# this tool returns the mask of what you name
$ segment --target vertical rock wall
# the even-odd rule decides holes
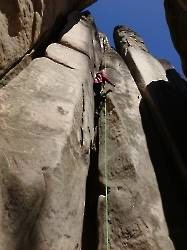
[[[170,236],[176,249],[185,249],[187,244],[185,235],[187,218],[185,211],[187,206],[186,197],[186,184],[187,176],[185,147],[186,135],[185,129],[187,125],[185,111],[187,107],[186,94],[186,81],[179,76],[169,63],[160,60],[160,62],[149,53],[145,47],[141,38],[136,33],[124,26],[117,26],[114,31],[114,38],[117,49],[126,63],[140,91],[142,98],[140,105],[140,113],[149,151],[150,156],[156,175],[162,201],[162,204]]]
[[[1,162],[1,218],[0,229],[1,233],[0,240],[2,249],[6,250],[25,249],[80,249],[84,212],[86,179],[90,162],[89,158],[90,152],[90,145],[94,135],[93,126],[94,109],[93,96],[93,81],[94,67],[98,67],[100,63],[101,53],[100,41],[93,21],[88,17],[73,13],[80,20],[58,43],[49,45],[46,51],[46,57],[39,58],[32,61],[29,66],[3,88],[0,93],[1,98],[0,129],[1,152],[0,156]],[[72,40],[77,30],[86,35]],[[65,40],[68,44],[73,41],[73,46],[63,46]]]
[[[74,12],[68,15],[61,31],[56,40],[47,47],[44,56],[34,60],[5,86],[0,89],[0,169],[1,173],[0,220],[0,245],[3,250],[67,250],[71,249],[96,250],[104,250],[108,245],[111,250],[132,249],[162,250],[186,249],[186,231],[187,219],[186,212],[187,204],[184,195],[186,191],[186,156],[183,147],[186,137],[183,132],[187,124],[184,117],[186,106],[186,81],[180,78],[168,62],[154,58],[148,51],[142,39],[132,30],[122,26],[115,27],[114,38],[118,52],[111,48],[105,35],[98,31],[90,12]],[[100,118],[94,116],[94,103],[93,82],[96,72],[105,69],[109,78],[117,87],[106,86],[106,92],[109,88],[113,91],[106,97],[106,105],[102,107]],[[66,5],[67,10],[80,8],[94,1],[76,1]],[[45,14],[51,11],[57,15],[61,8],[57,5],[59,11],[47,10]],[[50,18],[46,22],[46,27],[50,26]],[[43,9],[35,3],[37,10]],[[175,98],[174,106],[172,103],[171,98]],[[46,30],[39,25],[39,30]],[[176,81],[181,82],[177,88]],[[20,4],[16,8],[19,13]],[[183,94],[181,99],[181,89]]]
[[[100,181],[105,185],[107,177],[108,187],[108,222],[105,221],[105,197],[100,196],[98,203],[99,235],[99,245],[98,249],[105,249],[107,235],[107,222],[108,224],[108,236],[110,249],[151,249],[175,249],[169,237],[168,230],[163,211],[162,203],[154,170],[149,154],[143,129],[142,130],[141,117],[139,111],[139,107],[141,99],[140,93],[128,68],[122,58],[113,49],[109,48],[104,54],[102,68],[106,68],[107,76],[117,85],[108,96],[106,103],[106,112],[103,110],[99,124],[100,124],[99,166],[100,174]],[[107,176],[105,172],[105,166],[107,169]]]

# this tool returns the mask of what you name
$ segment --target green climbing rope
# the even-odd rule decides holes
[[[105,103],[104,107],[105,105],[104,117],[105,117],[104,121],[105,127],[104,132],[105,130],[104,135],[104,160],[105,176],[105,202],[106,206],[105,213],[106,232],[106,250],[109,250],[109,234],[108,217],[108,184],[107,167],[107,146],[106,137],[107,125],[106,121],[107,122],[106,116],[107,112],[106,103],[106,96],[105,98]],[[106,59],[104,56],[105,68],[106,70]],[[105,91],[106,93],[106,90]]]
[[[104,158],[105,174],[105,196],[106,206],[105,215],[106,231],[106,250],[109,250],[109,236],[108,219],[108,194],[107,189],[108,185],[107,174],[107,162],[106,155],[107,157],[106,138],[106,129],[107,131],[106,122],[106,97],[105,99],[105,115],[104,113],[105,118],[104,121],[105,119],[105,124],[104,141]]]

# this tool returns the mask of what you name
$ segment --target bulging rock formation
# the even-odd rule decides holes
[[[139,250],[185,250],[187,245],[186,238],[187,225],[186,202],[187,159],[184,144],[187,139],[184,132],[186,128],[185,113],[187,107],[186,96],[186,81],[178,75],[168,61],[154,58],[148,51],[142,39],[136,32],[124,26],[117,26],[114,31],[114,39],[117,51],[111,47],[105,34],[98,30],[90,13],[76,11],[95,1],[76,1],[69,3],[63,1],[54,7],[44,10],[46,6],[50,7],[51,2],[34,2],[30,9],[41,10],[41,14],[37,26],[39,31],[33,41],[39,44],[15,65],[4,63],[4,69],[12,65],[11,71],[1,78],[0,101],[0,190],[0,214],[0,250],[78,250],[130,249]],[[106,90],[111,90],[102,106],[100,116],[94,116],[94,100],[93,83],[95,75],[99,70],[105,70],[108,77],[116,86],[106,85]],[[41,33],[48,29],[63,7],[64,20],[56,25],[40,39]],[[21,33],[8,26],[17,40]],[[30,42],[27,47],[20,45],[20,53],[28,50]],[[44,17],[51,12],[54,14],[45,22]],[[32,30],[28,30],[28,35],[32,37]],[[20,11],[21,6],[19,2],[16,8]],[[17,48],[8,43],[15,52]],[[9,59],[5,52],[5,61]],[[17,17],[14,11],[15,22]],[[72,10],[77,10],[68,14]]]
[[[171,239],[176,249],[185,249],[187,243],[185,239],[185,235],[186,227],[184,221],[187,221],[186,216],[181,219],[181,214],[185,211],[186,205],[186,199],[183,197],[187,190],[186,184],[187,176],[187,160],[184,151],[184,147],[186,139],[185,127],[186,127],[185,111],[187,107],[186,81],[180,77],[167,61],[158,60],[148,53],[144,46],[142,48],[142,41],[138,35],[134,32],[134,43],[129,43],[129,36],[131,39],[132,30],[123,26],[117,26],[114,31],[114,38],[117,49],[126,63],[135,81],[142,96],[142,99],[139,105],[143,128],[145,133],[150,156],[157,179],[166,221]],[[163,249],[169,249],[167,246]]]
[[[50,29],[55,22],[56,18],[61,15],[65,17],[70,12],[74,10],[81,10],[95,2],[96,0],[52,0],[54,1],[46,0],[43,1],[41,0],[34,1],[30,0],[17,0],[13,1],[1,1],[0,4],[0,59],[1,57],[0,66],[0,77],[6,73],[18,61],[31,49],[38,39],[40,37],[48,30]]]
[[[106,113],[101,115],[100,124],[101,129],[100,136],[99,170],[102,173],[100,178],[104,185],[107,177],[108,182],[108,207],[109,239],[110,249],[129,249],[174,249],[172,242],[169,238],[168,230],[164,216],[161,199],[154,171],[149,155],[145,136],[142,127],[139,107],[141,99],[140,94],[132,76],[127,66],[118,53],[111,49],[108,49],[103,56],[106,63],[106,71],[111,80],[116,83],[116,86],[108,99],[106,105]],[[105,199],[100,195],[98,204],[99,230],[100,241],[98,249],[104,249],[106,242],[106,238],[105,215]],[[106,154],[107,176],[104,171],[105,167],[105,154]],[[105,142],[106,144],[106,152],[105,151]]]
[[[81,41],[75,42],[72,49],[59,43],[49,45],[46,51],[46,57],[36,59],[6,86],[1,91],[1,174],[1,232],[0,240],[2,249],[6,250],[21,249],[80,249],[85,199],[85,185],[89,164],[90,144],[94,137],[93,124],[94,111],[93,94],[93,86],[94,63],[98,64],[93,58],[99,57],[101,51],[99,38],[90,36],[84,36]],[[83,23],[87,28],[92,35],[96,33],[94,23],[78,13],[77,17],[81,18],[78,29],[85,32]],[[86,50],[86,44],[93,44],[98,44],[99,50],[92,47],[92,60]],[[66,42],[71,40],[71,34],[75,34],[73,29],[66,33]]]
[[[161,84],[165,85],[168,80],[176,84],[177,78],[175,80],[170,78],[170,76],[174,70],[171,70],[171,66],[169,65],[170,70],[165,72],[165,66],[163,67],[159,60],[158,60],[148,53],[144,47],[142,49],[142,42],[140,42],[136,34],[134,32],[134,38],[135,44],[131,44],[128,42],[129,38],[129,32],[127,28],[122,26],[117,26],[114,31],[114,37],[116,44],[117,49],[126,62],[137,85],[142,95],[147,102],[147,106],[148,105],[162,136],[167,148],[171,155],[172,159],[177,165],[181,176],[184,180],[183,182],[186,189],[187,174],[185,165],[187,163],[185,155],[184,156],[182,152],[183,142],[180,147],[175,145],[176,142],[171,131],[175,130],[176,137],[180,136],[178,130],[173,128],[168,129],[168,127],[176,126],[170,122],[168,122],[173,117],[168,117],[168,121],[166,122],[166,118],[169,114],[162,114],[162,109],[155,99],[159,98],[155,95],[154,91],[150,91],[149,85],[152,81],[157,82],[159,81],[161,86]],[[183,95],[186,95],[185,87],[186,83],[182,78],[178,77],[178,81],[179,97],[183,91]],[[183,109],[186,104],[184,104],[179,108]]]

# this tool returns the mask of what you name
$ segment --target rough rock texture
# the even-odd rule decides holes
[[[0,153],[1,185],[1,205],[0,242],[2,250],[40,250],[53,249],[57,250],[72,249],[80,249],[84,212],[86,179],[89,165],[90,145],[94,135],[93,126],[94,109],[93,98],[93,78],[91,73],[94,69],[94,60],[89,58],[86,54],[78,52],[79,38],[74,44],[74,49],[58,44],[51,44],[46,51],[46,58],[36,59],[6,86],[0,92],[1,109],[0,116],[1,149]],[[93,39],[95,46],[93,50],[99,55],[101,54],[100,39],[96,40]],[[81,40],[86,47],[93,42],[91,36],[83,36]],[[94,23],[87,19],[92,34],[96,33]],[[66,34],[71,36],[72,29]],[[80,27],[84,29],[80,20]],[[86,24],[86,16],[83,20]],[[92,53],[93,58],[97,57]]]
[[[59,39],[59,43],[60,43],[66,46],[74,49],[86,55],[91,61],[94,65],[94,70],[92,71],[92,75],[99,70],[100,63],[102,58],[102,52],[100,44],[99,33],[95,25],[93,18],[90,14],[89,12],[85,12],[81,15],[82,14],[75,13],[69,17],[70,20],[75,19],[80,19],[78,23],[74,25],[71,29],[71,32],[65,32],[69,29],[69,25],[67,24],[60,35]],[[80,34],[85,34],[81,36],[80,35]],[[89,39],[90,43],[87,42]],[[72,22],[71,20],[70,23]]]
[[[0,4],[0,59],[1,57],[0,66],[0,77],[18,60],[25,55],[28,50],[30,50],[39,37],[53,25],[58,15],[67,15],[70,11],[75,10],[81,10],[91,4],[95,2],[96,0],[54,0],[53,1],[49,0],[35,0],[37,1],[29,0],[9,0],[7,1],[1,1]]]
[[[187,31],[186,33],[187,27],[187,13],[179,4],[176,0],[165,0],[164,3],[166,18],[169,28],[171,37],[174,45],[181,58],[182,68],[185,75],[187,76]],[[179,1],[182,2],[184,1]]]
[[[102,50],[103,54],[107,49],[107,48],[111,47],[110,46],[107,36],[103,33],[101,32],[99,32],[100,43]]]
[[[187,122],[185,112],[187,107],[186,94],[187,86],[186,81],[179,76],[169,63],[161,61],[163,66],[159,65],[159,61],[154,58],[148,53],[142,50],[142,45],[137,42],[135,46],[129,45],[125,48],[126,44],[122,40],[121,32],[123,27],[117,26],[114,31],[114,37],[117,48],[121,55],[124,59],[140,91],[143,98],[140,104],[140,112],[143,126],[146,137],[150,155],[157,179],[162,200],[165,217],[168,227],[170,236],[176,249],[185,249],[187,245],[186,238],[186,232],[187,218],[184,211],[186,210],[187,204],[185,196],[187,189],[186,183],[187,177],[187,167],[186,169],[187,160],[184,146],[187,140],[186,131]],[[128,40],[128,33],[125,38]],[[127,30],[125,26],[124,30]]]
[[[187,190],[187,160],[185,146],[187,139],[186,132],[187,87],[186,83],[166,60],[156,59],[150,54],[141,38],[131,29],[121,26],[116,27],[114,37],[117,49],[121,56],[110,46],[104,33],[98,31],[93,19],[89,12],[80,13],[76,11],[64,17],[61,30],[55,26],[53,31],[48,31],[41,40],[37,40],[38,45],[13,67],[6,76],[8,84],[0,89],[0,194],[0,250],[70,250],[75,249],[89,250],[120,249],[149,250],[186,250],[187,242],[187,217],[186,213],[187,203],[185,195]],[[26,8],[21,0],[16,4],[11,5],[23,12],[23,16],[32,13],[28,20],[32,20],[34,14],[37,18],[38,29],[28,30],[28,41],[32,37],[32,43],[38,38],[32,32],[38,31],[38,35],[49,27],[63,7],[63,16],[71,9],[81,9],[94,1],[75,1],[70,3],[63,1],[58,5],[58,1],[53,1],[54,9],[46,2],[40,5],[36,2]],[[116,86],[107,97],[106,109],[103,105],[100,118],[94,115],[94,103],[93,82],[95,74],[101,69],[105,69],[109,78]],[[11,21],[18,27],[20,19],[8,12],[9,2],[6,7],[0,3],[0,9],[4,8],[1,16],[10,22],[7,26],[1,23],[2,27],[10,27],[9,32],[14,32],[10,38],[18,42],[23,32],[11,29]],[[27,67],[23,65],[34,58],[34,54],[44,56],[34,60]],[[25,48],[20,42],[20,54]],[[17,75],[10,83],[11,74]],[[16,47],[9,43],[14,53]],[[20,67],[25,68],[18,74]],[[45,35],[49,32],[51,38]],[[106,201],[106,191],[109,195]],[[110,85],[106,85],[107,91]]]
[[[107,161],[106,159],[108,186],[109,191],[108,198],[109,244],[111,250],[132,249],[136,250],[143,249],[174,249],[172,242],[168,237],[169,235],[163,211],[161,199],[153,167],[149,155],[146,143],[144,132],[142,128],[139,106],[141,101],[140,94],[128,68],[121,57],[112,49],[109,49],[105,52],[103,61],[106,61],[106,71],[111,81],[116,83],[116,87],[112,89],[112,92],[107,99],[106,106],[106,120],[103,112],[100,121],[100,131],[99,162],[100,180],[105,185],[105,173],[104,168],[105,150],[104,141],[106,140],[106,149]],[[104,196],[99,196],[98,208],[99,226],[99,250],[105,249],[106,241],[105,204]],[[106,132],[106,139],[104,136]],[[105,67],[103,62],[103,68]]]
[[[25,68],[30,64],[30,62],[36,58],[44,56],[46,48],[52,43],[56,42],[58,39],[59,35],[63,28],[65,24],[67,25],[68,23],[68,30],[66,30],[66,32],[74,26],[79,20],[81,16],[78,11],[75,11],[70,14],[66,17],[61,16],[56,20],[54,25],[46,32],[40,37],[32,48],[32,50],[27,52],[24,56],[24,57],[17,61],[13,67],[1,78],[0,83],[0,87],[4,86],[9,82]]]
[[[84,66],[82,74],[80,68],[70,69],[45,58],[41,58],[33,61],[28,68],[21,73],[6,87],[1,92],[1,164],[1,191],[3,195],[2,201],[1,234],[1,246],[5,249],[45,249],[49,247],[53,249],[74,249],[80,244],[84,205],[85,184],[89,163],[89,153],[90,141],[93,136],[93,123],[90,119],[83,122],[81,111],[84,100],[84,113],[87,119],[93,116],[93,103],[91,83],[92,79],[90,74],[83,75],[85,71],[89,73],[89,60],[81,61]],[[78,71],[81,77],[77,76]],[[86,94],[84,98],[83,90]],[[82,99],[87,97],[87,101]]]
[[[117,26],[114,31],[114,38],[119,52],[122,56],[127,64],[130,70],[132,75],[135,80],[140,91],[142,95],[147,101],[150,110],[153,116],[162,137],[164,141],[168,151],[171,155],[171,159],[175,162],[177,168],[181,179],[183,180],[183,185],[187,191],[186,179],[187,181],[187,171],[185,166],[184,161],[187,162],[181,155],[175,143],[173,136],[172,128],[168,129],[168,127],[172,126],[171,123],[166,123],[166,119],[167,119],[165,114],[161,114],[162,111],[159,106],[155,101],[155,98],[158,98],[153,91],[151,94],[147,86],[153,81],[157,81],[161,79],[160,83],[165,81],[161,81],[163,80],[167,80],[165,71],[163,67],[158,60],[148,53],[142,49],[142,45],[138,42],[136,42],[136,46],[128,45],[127,48],[125,43],[120,39],[125,37],[121,35],[123,27]],[[128,33],[125,38],[128,40]],[[172,118],[170,117],[168,120]],[[123,28],[126,29],[126,27]]]
[[[154,80],[165,79],[166,81],[165,71],[159,61],[151,55],[149,53],[142,39],[139,35],[129,28],[125,26],[116,26],[115,30],[114,31],[114,38],[117,50],[126,62],[127,63],[132,75],[136,82],[140,84],[139,88],[143,88],[144,90],[144,86]],[[136,81],[136,79],[141,79],[140,81]]]

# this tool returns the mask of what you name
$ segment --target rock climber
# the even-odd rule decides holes
[[[95,96],[95,115],[99,115],[100,111],[100,106],[102,102],[103,102],[106,97],[106,96],[109,92],[113,92],[110,90],[109,90],[106,92],[104,91],[106,82],[110,84],[115,87],[115,84],[111,83],[111,82],[108,78],[106,73],[103,69],[101,72],[96,73],[96,75],[94,79],[94,85],[93,85]]]

